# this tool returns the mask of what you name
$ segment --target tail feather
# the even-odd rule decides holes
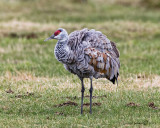
[[[118,79],[119,73],[117,73],[117,78],[114,74],[114,77],[110,80],[114,85],[116,80],[117,85],[118,87]]]
[[[115,84],[116,76],[115,78],[115,74],[114,76],[110,81],[114,84]]]

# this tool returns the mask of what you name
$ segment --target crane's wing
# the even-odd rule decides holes
[[[98,74],[97,78],[101,77],[105,77],[107,78],[114,83],[117,78],[118,78],[120,65],[119,59],[119,55],[120,55],[115,43],[111,41],[104,35],[99,31],[95,31],[94,29],[89,30],[87,29],[82,29],[84,30],[76,31],[72,32],[69,36],[69,39],[68,44],[70,48],[74,53],[76,57],[76,62],[79,63],[80,63],[81,68],[85,68],[83,67],[88,64],[92,66],[97,74]],[[86,68],[87,70],[87,65]]]
[[[100,52],[100,51],[94,48],[86,48],[84,52],[85,56],[85,57],[88,62],[100,76],[97,77],[105,77],[107,78],[114,83],[117,78],[118,78],[119,72],[119,66],[116,60],[116,58],[113,58],[110,54],[110,53],[106,51],[104,54],[104,52]]]
[[[119,50],[117,48],[115,43],[111,41],[110,41],[112,46],[112,50],[113,50],[117,58],[119,58],[120,54]]]
[[[83,48],[83,49],[91,47],[91,48],[95,48],[100,51],[102,52],[106,52],[107,51],[111,53],[114,57],[119,58],[119,54],[120,55],[115,43],[111,41],[103,34],[99,31],[95,31],[94,29],[89,30],[85,28],[85,29],[77,31],[72,32],[69,36],[69,40],[68,44],[71,48],[71,50],[74,50],[72,51],[79,49],[79,47]]]

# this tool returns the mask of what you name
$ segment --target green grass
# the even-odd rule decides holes
[[[105,85],[102,90],[95,88],[94,92],[94,96],[101,96],[105,95],[105,97],[98,97],[93,99],[94,104],[95,103],[99,102],[103,105],[93,107],[93,113],[91,116],[89,113],[89,107],[84,107],[84,115],[80,115],[80,89],[77,78],[74,84],[72,80],[65,82],[65,79],[56,80],[56,84],[54,79],[49,79],[45,80],[41,78],[40,80],[35,79],[26,81],[22,79],[22,80],[11,83],[16,80],[5,81],[6,77],[1,83],[5,89],[11,87],[14,92],[12,95],[2,91],[1,98],[0,112],[1,112],[0,122],[1,126],[16,127],[35,127],[33,126],[42,127],[72,127],[81,127],[85,126],[90,127],[123,127],[127,126],[142,127],[158,127],[160,122],[159,119],[159,110],[148,107],[148,103],[153,102],[157,105],[160,105],[159,98],[159,91],[155,89],[144,89],[140,90],[136,88],[132,90],[124,83],[119,86],[118,88],[114,86],[116,88],[109,92],[109,89],[105,89]],[[55,107],[54,105],[66,102],[70,101],[78,103],[78,106],[69,106]],[[128,106],[126,105],[132,101],[140,106]],[[89,103],[89,98],[85,97],[84,103]],[[32,95],[27,95],[28,90],[34,94]],[[94,82],[94,87],[98,87],[99,85]],[[89,95],[88,90],[86,90],[85,95]],[[114,88],[111,84],[109,88]],[[17,90],[18,86],[20,88]],[[20,97],[18,98],[18,94]]]
[[[159,99],[160,95],[160,69],[159,71],[160,63],[160,26],[159,19],[160,21],[159,9],[149,8],[141,3],[137,2],[118,0],[113,1],[97,0],[89,1],[85,4],[78,2],[62,0],[58,2],[51,0],[36,0],[32,1],[18,0],[11,0],[7,1],[2,0],[0,3],[0,87],[0,127],[155,127],[160,127],[160,103]],[[120,52],[121,67],[120,71],[119,86],[114,85],[105,79],[94,80],[93,83],[94,90],[93,95],[98,97],[92,99],[94,103],[101,103],[101,106],[93,106],[93,114],[89,115],[89,107],[84,106],[84,114],[80,115],[81,89],[80,82],[78,78],[65,70],[62,64],[57,61],[54,56],[54,48],[56,41],[43,42],[43,40],[52,34],[59,27],[65,28],[69,33],[75,30],[85,28],[93,28],[103,32],[111,40],[117,42],[117,46]],[[54,106],[68,101],[76,102],[79,106],[68,106],[56,107]],[[89,80],[85,80],[85,88],[86,86],[85,96],[89,96]],[[134,102],[138,106],[127,106],[129,102]],[[148,106],[152,101],[158,109]],[[85,97],[84,103],[89,103],[89,98]],[[15,93],[6,93],[10,89]]]

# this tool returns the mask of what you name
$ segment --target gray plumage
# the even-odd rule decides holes
[[[44,41],[51,39],[58,39],[58,41],[55,47],[55,56],[57,60],[64,64],[64,67],[70,72],[78,76],[82,82],[82,93],[84,93],[83,84],[83,78],[90,78],[91,80],[91,87],[90,91],[91,95],[92,96],[92,89],[93,91],[92,84],[92,78],[106,78],[114,83],[118,80],[117,79],[119,74],[120,63],[119,58],[120,55],[115,43],[111,41],[104,35],[99,31],[96,31],[93,29],[90,30],[86,29],[81,30],[72,32],[69,36],[65,29],[59,28],[53,35]],[[81,109],[81,114],[83,111],[83,102],[82,100]],[[90,113],[92,113],[91,106],[90,104]],[[89,97],[92,103],[92,98],[93,97]]]

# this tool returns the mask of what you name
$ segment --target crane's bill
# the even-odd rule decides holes
[[[46,39],[43,41],[47,41],[53,39],[50,37]]]

